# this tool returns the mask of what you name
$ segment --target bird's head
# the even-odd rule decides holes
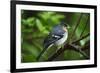
[[[70,27],[67,23],[63,22],[60,23],[60,24],[63,28],[66,32]]]

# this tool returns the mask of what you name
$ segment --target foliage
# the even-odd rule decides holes
[[[22,10],[21,13],[21,62],[36,62],[36,59],[38,55],[39,55],[43,48],[43,42],[44,38],[48,35],[49,31],[51,30],[53,26],[58,24],[62,21],[66,22],[71,28],[68,30],[69,32],[68,40],[69,38],[73,32],[74,29],[76,24],[77,24],[78,19],[82,13],[68,12],[59,12],[43,11],[34,11],[26,10]],[[80,22],[74,35],[71,39],[71,41],[73,41],[80,38],[81,33],[84,29],[86,22],[89,16],[89,14],[87,13],[83,13],[83,15]],[[62,60],[77,60],[86,59],[78,52],[70,50],[66,50],[63,54],[62,56],[63,58],[64,59],[60,58],[59,57],[59,61]],[[41,58],[40,62],[41,61],[45,61],[49,57],[51,56],[51,53],[55,53],[55,47],[51,47],[51,49],[47,50]],[[79,45],[81,46],[85,46],[88,41],[89,41],[89,37],[85,38],[87,39],[82,40],[78,43],[74,43]],[[88,19],[88,23],[84,32],[82,36],[83,36],[89,32],[90,30],[89,20]],[[88,52],[89,54],[89,51]]]

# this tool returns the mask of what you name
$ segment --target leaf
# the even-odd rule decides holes
[[[64,56],[65,60],[76,60],[84,58],[83,57],[81,54],[75,51],[71,50],[67,50],[64,52]]]
[[[34,26],[35,22],[35,18],[33,17],[31,17],[26,20],[26,21],[29,27],[30,26]]]
[[[48,32],[43,25],[39,19],[36,19],[36,25],[38,29],[41,33],[47,34]]]

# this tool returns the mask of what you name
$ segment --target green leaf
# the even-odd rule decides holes
[[[33,17],[31,17],[26,20],[26,21],[29,26],[34,26],[35,22],[35,18]]]
[[[84,58],[83,57],[81,54],[75,51],[71,50],[67,50],[64,52],[64,56],[65,60],[76,60]]]

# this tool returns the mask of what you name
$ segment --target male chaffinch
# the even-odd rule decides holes
[[[54,45],[59,46],[63,45],[66,40],[67,40],[68,36],[68,29],[69,27],[66,23],[62,22],[58,25],[54,26],[50,33],[49,34],[44,40],[43,47],[44,45],[44,48],[40,54],[38,55],[37,60],[41,59],[40,58],[47,49]]]

